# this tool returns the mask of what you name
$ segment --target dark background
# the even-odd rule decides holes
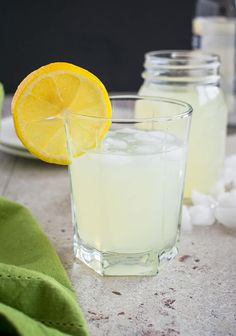
[[[151,50],[172,49],[191,49],[191,22],[195,6],[195,0],[154,0],[120,1],[112,0],[108,1],[62,0],[13,1],[9,0],[0,0],[0,28],[3,35],[1,39],[0,66],[0,80],[3,84],[7,93],[14,92],[20,81],[30,72],[40,66],[55,61],[68,61],[88,69],[101,79],[109,91],[136,91],[142,83],[141,73],[143,68],[144,53]]]

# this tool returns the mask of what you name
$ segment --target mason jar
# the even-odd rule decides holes
[[[142,74],[144,81],[139,91],[139,94],[150,96],[158,96],[177,99],[188,102],[193,108],[192,122],[190,135],[184,195],[185,199],[189,199],[193,190],[205,193],[210,193],[213,189],[221,175],[224,160],[227,119],[227,109],[223,93],[220,87],[220,61],[218,56],[197,51],[153,51],[145,54],[145,61],[144,66],[145,70]]]
[[[221,86],[224,92],[229,114],[228,117],[228,124],[231,126],[236,126],[236,50],[235,46],[236,42],[236,1],[232,0],[197,0],[196,4],[194,17],[192,23],[192,30],[193,34],[192,45],[194,49],[198,49],[216,54],[220,56],[221,64]]]

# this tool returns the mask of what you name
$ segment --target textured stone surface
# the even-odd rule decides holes
[[[66,168],[47,164],[42,162],[19,158],[0,153],[0,193],[27,206],[33,212],[55,247],[69,275],[76,290],[79,302],[87,318],[92,336],[116,335],[159,336],[209,336],[232,336],[236,334],[236,232],[225,229],[222,225],[215,225],[211,227],[197,228],[190,234],[185,234],[181,239],[179,258],[163,267],[159,275],[152,277],[140,278],[136,277],[124,278],[102,278],[84,266],[73,261],[72,250],[72,235],[68,176]],[[236,138],[234,134],[228,137],[227,154],[236,153]]]

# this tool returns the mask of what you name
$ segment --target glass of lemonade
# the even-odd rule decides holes
[[[191,131],[189,142],[189,149],[184,198],[189,200],[193,191],[196,190],[203,193],[210,193],[218,181],[221,175],[224,161],[227,118],[227,109],[223,93],[220,87],[220,61],[218,56],[201,52],[193,51],[154,51],[146,53],[144,66],[145,70],[143,74],[144,81],[139,91],[140,95],[159,96],[183,100],[191,104],[193,111]]]
[[[98,133],[96,145],[89,149],[84,148],[83,154],[78,157],[74,156],[72,146],[69,141],[71,128],[68,123],[67,132],[68,143],[71,159],[71,163],[69,167],[72,193],[72,208],[74,235],[74,255],[101,275],[153,275],[158,273],[160,261],[172,259],[177,253],[176,245],[179,233],[188,139],[192,110],[191,106],[183,102],[169,99],[134,95],[110,96],[112,107],[112,118],[108,119],[75,114],[74,118],[89,119],[89,125],[94,118]],[[98,124],[104,125],[104,121],[109,123],[109,128],[101,141]]]

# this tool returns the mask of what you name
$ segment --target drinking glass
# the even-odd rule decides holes
[[[160,262],[172,259],[177,253],[176,245],[179,235],[188,138],[192,111],[191,106],[184,102],[170,99],[132,95],[110,96],[112,107],[112,118],[96,117],[96,110],[93,116],[87,116],[82,114],[70,116],[67,131],[68,144],[71,162],[69,169],[71,184],[73,227],[74,231],[74,255],[98,273],[102,275],[155,275],[159,269]],[[81,155],[76,154],[70,138],[74,138],[77,131]],[[81,132],[84,132],[85,141],[81,141]]]
[[[191,196],[193,191],[197,191],[203,193],[210,193],[215,187],[221,177],[225,154],[225,149],[227,118],[227,109],[223,92],[220,86],[220,61],[218,56],[212,54],[194,51],[167,51],[166,50],[149,52],[145,54],[145,70],[143,74],[144,81],[139,91],[140,94],[151,96],[160,96],[173,99],[178,99],[186,101],[192,105],[193,109],[191,132],[189,142],[189,151],[187,163],[186,179],[184,197],[186,203],[191,203]]]

